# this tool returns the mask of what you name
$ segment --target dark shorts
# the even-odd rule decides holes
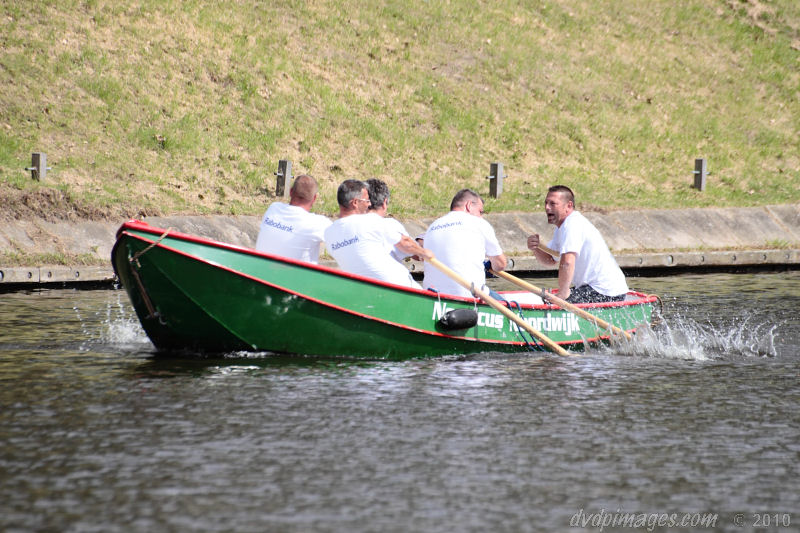
[[[626,295],[624,294],[617,296],[607,296],[597,292],[590,285],[583,285],[579,287],[574,288],[570,291],[570,295],[566,300],[567,302],[575,304],[580,303],[592,303],[615,302],[623,301]]]

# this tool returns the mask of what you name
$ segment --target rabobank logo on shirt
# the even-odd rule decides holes
[[[289,225],[285,225],[277,221],[273,220],[268,217],[264,217],[264,224],[279,230],[289,232],[293,232],[293,227]]]
[[[432,226],[426,231],[430,232],[439,230],[455,226],[459,226],[463,225],[461,221],[457,221],[455,222],[451,222],[435,225],[437,226]]]
[[[331,250],[336,250],[353,244],[359,242],[359,236],[354,236],[354,237],[337,242],[331,244]]]

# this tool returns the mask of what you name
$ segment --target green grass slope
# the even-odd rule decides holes
[[[1,0],[0,17],[0,201],[5,218],[38,216],[95,218],[188,213],[260,214],[273,200],[278,159],[292,160],[294,174],[310,173],[322,183],[317,212],[336,213],[335,189],[344,178],[380,177],[393,186],[392,212],[405,216],[436,215],[446,210],[454,191],[467,186],[487,194],[489,163],[502,161],[508,174],[503,195],[486,206],[497,211],[541,209],[546,186],[560,182],[575,188],[580,209],[764,205],[800,201],[800,4],[794,0],[511,1],[258,1],[142,0],[131,2],[93,0]],[[45,152],[51,169],[43,182],[34,182],[27,171],[31,152]],[[709,173],[706,192],[692,189],[694,158],[707,157]]]

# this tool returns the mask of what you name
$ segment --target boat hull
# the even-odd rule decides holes
[[[244,351],[398,359],[491,351],[520,352],[542,347],[527,343],[513,323],[491,308],[467,298],[449,298],[426,291],[408,289],[327,268],[260,253],[253,250],[152,227],[133,220],[121,226],[111,259],[120,282],[126,290],[145,331],[159,351],[205,354]],[[610,333],[566,311],[550,306],[522,306],[522,317],[557,343],[569,348],[582,348],[584,343],[608,341]],[[639,295],[635,301],[589,308],[593,314],[628,331],[650,322],[654,297]],[[464,308],[477,310],[479,323],[465,330],[445,331],[438,320],[446,311]]]

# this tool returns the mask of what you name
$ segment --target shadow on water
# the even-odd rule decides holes
[[[430,364],[469,362],[469,363],[515,361],[523,359],[530,364],[540,364],[550,357],[539,352],[514,354],[490,352],[463,355],[442,356],[434,358],[414,358],[401,362],[389,359],[369,359],[344,356],[322,356],[277,354],[269,352],[233,352],[211,356],[194,353],[151,353],[143,362],[132,369],[137,377],[168,378],[192,375],[199,377],[206,375],[237,372],[257,374],[265,371],[285,373],[287,375],[312,373],[339,376],[364,370],[378,370],[404,364],[423,366]]]
[[[191,375],[200,376],[222,372],[257,373],[268,369],[282,371],[288,373],[297,372],[320,371],[336,373],[344,373],[354,369],[375,367],[386,362],[342,357],[338,358],[295,355],[290,356],[268,353],[241,353],[237,352],[212,356],[186,353],[174,354],[157,353],[152,355],[131,370],[139,377],[158,378],[170,378]]]

